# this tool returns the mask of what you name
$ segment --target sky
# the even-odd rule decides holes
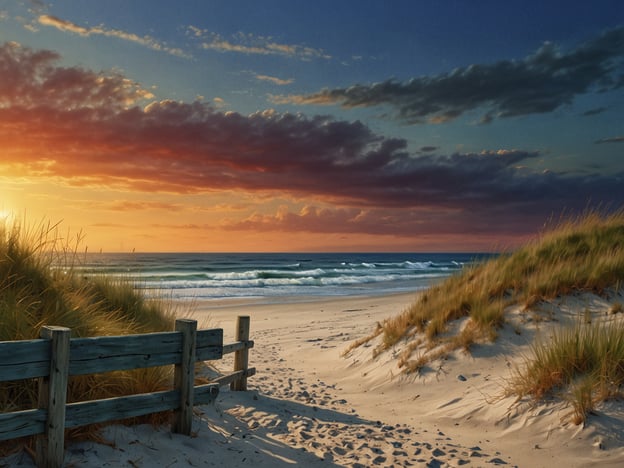
[[[87,1],[0,0],[0,218],[35,224],[46,220],[77,236],[88,251],[124,252],[133,251],[254,252],[271,251],[349,251],[480,252],[513,249],[559,218],[592,209],[607,211],[624,207],[624,1],[492,1],[255,0],[201,1],[127,0]]]

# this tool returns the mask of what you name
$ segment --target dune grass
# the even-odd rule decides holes
[[[539,399],[559,392],[572,403],[573,409],[573,421],[577,424],[584,423],[589,413],[595,409],[596,404],[611,398],[618,398],[622,396],[621,388],[624,383],[624,323],[619,320],[606,323],[579,324],[573,328],[566,327],[558,329],[554,334],[550,342],[536,342],[522,367],[516,369],[513,376],[508,383],[507,393],[522,397],[526,395]]]
[[[620,210],[607,216],[594,211],[575,218],[564,219],[513,253],[502,254],[487,261],[468,266],[459,273],[423,292],[413,304],[400,314],[382,323],[370,337],[382,335],[381,344],[376,353],[381,352],[394,346],[401,340],[411,340],[417,333],[424,334],[432,347],[442,341],[453,341],[468,349],[473,340],[497,338],[497,330],[505,321],[505,309],[512,304],[522,304],[526,310],[542,301],[575,291],[586,290],[599,292],[610,287],[619,288],[624,280],[624,211]],[[463,327],[459,336],[448,337],[444,336],[450,322],[463,318],[470,320],[470,326]]]
[[[43,223],[29,229],[17,223],[11,226],[0,226],[0,341],[38,338],[42,325],[65,326],[71,328],[73,337],[129,334],[173,330],[175,310],[172,305],[160,300],[152,300],[141,296],[127,281],[101,276],[84,277],[76,271],[81,256],[77,248],[81,239],[80,235],[73,238],[61,237],[57,226]],[[71,378],[68,391],[68,402],[104,398],[127,394],[158,391],[171,387],[173,370],[168,367],[115,372]],[[31,380],[0,383],[0,412],[37,407],[36,383]]]
[[[578,217],[563,219],[514,252],[500,255],[483,263],[476,263],[421,294],[415,302],[400,314],[380,324],[371,335],[360,340],[354,347],[380,336],[379,343],[373,354],[378,354],[401,343],[398,365],[407,373],[419,371],[432,360],[438,359],[457,349],[469,350],[474,343],[495,340],[506,319],[505,315],[512,305],[527,311],[541,302],[581,291],[603,293],[606,289],[621,290],[624,283],[624,210],[619,210],[607,215],[593,210]],[[522,369],[517,369],[508,386],[508,393],[521,396],[530,395],[536,399],[555,394],[563,395],[573,405],[573,422],[582,423],[598,402],[620,395],[620,386],[624,384],[624,326],[620,320],[612,320],[608,324],[581,318],[576,328],[561,328],[550,342],[536,342]],[[620,314],[623,310],[621,302],[615,302],[606,315]]]

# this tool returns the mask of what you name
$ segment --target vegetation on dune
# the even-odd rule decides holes
[[[468,350],[476,342],[496,339],[499,330],[506,321],[506,314],[512,305],[518,305],[526,311],[542,302],[579,291],[602,293],[608,288],[621,289],[624,278],[624,210],[608,214],[593,211],[576,218],[564,219],[513,253],[500,255],[485,262],[468,266],[461,272],[422,293],[413,304],[400,314],[380,324],[372,334],[356,343],[348,350],[380,336],[379,345],[373,353],[378,354],[401,343],[403,349],[398,363],[406,373],[419,371],[429,362],[459,348]],[[550,343],[542,343],[534,345],[534,356],[528,358],[524,370],[519,370],[510,384],[510,392],[521,395],[533,395],[536,399],[570,385],[576,422],[581,422],[595,402],[614,395],[624,378],[624,328],[618,320],[608,325],[588,324],[583,328],[563,331]],[[609,313],[614,314],[622,310],[622,305],[617,302]],[[451,327],[458,319],[464,319],[462,326]]]
[[[74,268],[79,264],[79,255],[76,249],[81,237],[68,241],[58,236],[57,226],[43,224],[27,230],[17,222],[14,226],[0,226],[0,341],[38,338],[42,325],[65,326],[71,328],[72,337],[129,334],[173,330],[174,314],[171,305],[159,300],[148,300],[135,291],[132,285],[122,280],[101,276],[83,277]],[[71,378],[68,393],[68,402],[161,390],[171,386],[173,371],[167,367],[82,376]],[[36,381],[0,382],[0,411],[10,411],[37,407]]]
[[[562,390],[566,398],[571,402],[573,409],[573,421],[577,424],[584,423],[589,413],[595,408],[596,404],[611,398],[622,398],[621,388],[624,383],[624,324],[619,321],[609,323],[579,324],[573,328],[564,327],[556,330],[550,342],[546,343],[540,341],[533,344],[532,350],[523,367],[516,369],[507,387],[508,394],[522,397],[526,395],[539,399]]]

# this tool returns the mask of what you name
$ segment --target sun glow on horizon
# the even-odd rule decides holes
[[[12,223],[15,218],[15,217],[12,211],[7,209],[0,209],[0,228],[8,229],[12,224]]]

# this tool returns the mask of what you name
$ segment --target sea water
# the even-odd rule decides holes
[[[282,299],[316,296],[336,296],[382,294],[419,291],[484,257],[484,254],[450,253],[139,253],[97,254],[88,254],[75,267],[85,276],[102,274],[127,280],[148,295],[166,294],[176,300],[197,300],[251,298]]]

